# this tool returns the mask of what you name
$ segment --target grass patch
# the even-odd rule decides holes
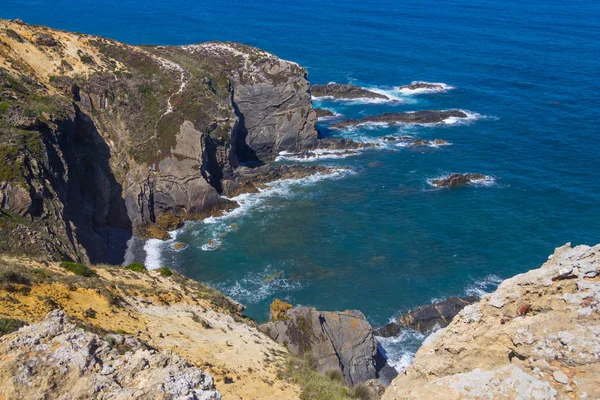
[[[80,61],[85,64],[94,64],[94,60],[91,56],[86,54],[82,54],[81,56],[80,54]]]
[[[161,267],[158,270],[161,276],[168,277],[173,275],[173,271],[169,268],[165,266]]]
[[[89,267],[85,265],[77,263],[71,262],[63,262],[59,264],[61,267],[66,269],[78,276],[90,277],[95,275],[94,271]]]
[[[338,371],[333,371],[323,374],[316,371],[311,364],[311,360],[290,356],[287,360],[286,367],[283,378],[290,380],[301,387],[301,392],[300,398],[303,400],[346,400],[355,399],[368,400],[374,397],[372,390],[365,385],[360,385],[350,388],[344,384],[343,375]]]
[[[146,266],[140,263],[132,263],[124,267],[126,270],[130,270],[136,272],[146,272],[147,270]]]

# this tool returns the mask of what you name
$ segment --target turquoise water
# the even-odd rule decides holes
[[[318,124],[324,136],[344,136],[368,142],[389,134],[448,140],[452,146],[414,149],[388,145],[383,149],[366,151],[354,157],[314,161],[351,168],[331,178],[279,183],[261,196],[245,198],[245,206],[227,218],[185,225],[176,238],[189,246],[178,253],[165,244],[154,248],[162,251],[154,262],[171,266],[192,277],[212,284],[249,306],[246,313],[260,321],[268,318],[268,304],[276,297],[326,310],[360,309],[373,324],[381,324],[401,312],[434,299],[490,291],[499,280],[539,266],[556,247],[567,242],[592,244],[600,242],[598,219],[600,212],[600,160],[599,135],[600,7],[596,1],[516,1],[341,1],[334,4],[311,0],[300,3],[259,1],[203,2],[107,1],[3,1],[0,16],[71,30],[104,35],[133,43],[178,44],[217,39],[238,41],[260,47],[306,66],[312,83],[348,82],[393,93],[400,102],[373,104],[318,101],[318,105],[352,118],[388,111],[460,108],[476,115],[470,123],[330,132],[325,121]],[[453,172],[479,172],[494,178],[490,184],[451,190],[433,189],[426,180]],[[385,345],[397,365],[403,365],[422,337],[409,333]],[[455,88],[441,93],[406,95],[392,89],[415,80],[445,83]]]

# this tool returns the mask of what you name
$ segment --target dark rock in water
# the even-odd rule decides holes
[[[43,46],[52,47],[57,45],[58,43],[54,37],[49,34],[42,34],[38,36],[37,36],[35,40],[36,44]]]
[[[408,141],[412,141],[414,138],[410,136],[402,136],[398,137],[392,136],[386,136],[382,138],[385,141],[404,141],[404,142]]]
[[[332,97],[336,99],[359,99],[364,98],[390,100],[387,96],[356,86],[348,84],[329,83],[325,85],[311,85],[311,95],[314,97]]]
[[[413,146],[422,146],[431,145],[431,142],[428,140],[419,139],[410,144]]]
[[[445,89],[444,85],[422,82],[416,82],[409,85],[402,86],[398,88],[400,90],[404,89],[413,90],[423,89],[440,90]]]
[[[439,179],[433,180],[431,182],[434,186],[443,187],[457,187],[466,185],[474,181],[478,180],[482,180],[486,178],[486,176],[481,174],[470,173],[464,174],[459,174],[455,173],[447,177]]]
[[[310,307],[298,307],[285,312],[285,319],[260,325],[259,329],[264,332],[276,341],[287,346],[290,352],[299,356],[309,356],[315,359],[316,369],[321,372],[338,371],[342,373],[347,384],[353,385],[373,379],[379,379],[388,384],[395,372],[387,363],[384,357],[380,352],[371,327],[362,313],[356,310],[340,312],[322,312]]]
[[[398,323],[394,322],[390,322],[384,326],[376,329],[373,332],[375,336],[385,337],[384,338],[396,336],[401,333],[402,329],[400,325]]]
[[[250,184],[256,187],[260,187],[267,183],[283,179],[300,179],[318,173],[331,173],[334,168],[320,165],[273,165],[267,164],[262,166],[254,168],[244,167],[240,167],[234,171],[234,179],[236,183],[242,186]],[[340,167],[336,167],[338,170]]]
[[[319,149],[328,149],[333,150],[348,149],[352,150],[376,147],[376,143],[369,143],[357,142],[350,139],[340,138],[322,138],[324,139],[319,139],[318,146]]]
[[[389,125],[398,123],[415,124],[424,124],[439,123],[449,118],[466,118],[469,116],[461,110],[442,110],[444,111],[429,110],[425,111],[409,112],[398,112],[386,113],[367,117],[360,119],[353,119],[337,123],[330,127],[334,129],[338,129],[356,126],[367,123],[385,123]]]
[[[464,307],[478,301],[478,297],[473,296],[463,298],[455,297],[450,297],[440,302],[428,305],[421,306],[409,311],[398,318],[398,323],[409,328],[425,333],[430,331],[437,326],[442,327],[446,327],[452,320]]]
[[[317,108],[313,110],[315,111],[318,118],[332,117],[336,115],[335,113],[329,110],[320,108]]]

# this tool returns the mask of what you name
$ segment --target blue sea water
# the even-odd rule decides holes
[[[459,108],[476,116],[471,122],[430,126],[358,129],[351,131],[329,131],[326,120],[318,124],[324,135],[349,137],[367,142],[389,134],[450,141],[452,146],[413,149],[391,145],[350,157],[313,161],[351,168],[332,178],[277,183],[262,195],[244,198],[244,207],[226,218],[188,224],[176,236],[189,247],[177,253],[167,243],[154,245],[154,263],[169,265],[198,280],[207,281],[249,306],[246,313],[259,321],[268,318],[268,304],[276,297],[326,310],[360,309],[375,326],[407,309],[452,295],[476,294],[491,290],[500,280],[539,266],[556,247],[565,243],[590,244],[600,243],[600,128],[600,6],[597,1],[513,0],[372,1],[218,1],[60,0],[50,1],[2,0],[0,16],[75,31],[103,35],[131,43],[174,45],[211,40],[231,40],[257,46],[307,67],[311,83],[342,82],[383,90],[399,98],[397,103],[349,103],[320,100],[315,104],[354,118],[382,112]],[[479,172],[494,178],[489,184],[450,190],[432,189],[427,180],[453,172]],[[405,364],[423,336],[409,332],[384,343],[397,367]],[[454,88],[440,93],[406,95],[393,88],[417,80],[446,83]]]

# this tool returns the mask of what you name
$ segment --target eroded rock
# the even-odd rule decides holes
[[[468,116],[465,112],[458,110],[446,110],[442,111],[430,110],[425,111],[407,112],[393,112],[370,116],[359,119],[352,119],[331,125],[331,129],[342,129],[371,123],[391,125],[396,124],[430,124],[441,123],[450,118],[466,119]]]
[[[427,305],[420,306],[407,312],[406,314],[402,315],[398,318],[398,323],[409,328],[417,330],[424,333],[428,332],[437,327],[438,328],[446,327],[452,320],[464,307],[477,301],[479,298],[471,296],[463,298],[455,297],[450,297],[442,301]]]
[[[310,90],[313,97],[331,97],[335,99],[375,99],[390,100],[387,96],[350,84],[329,83],[325,85],[312,85]]]

